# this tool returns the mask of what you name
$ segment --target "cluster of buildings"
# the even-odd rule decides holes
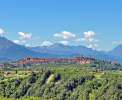
[[[27,66],[33,65],[46,64],[51,64],[49,63],[56,64],[69,63],[69,64],[72,63],[87,64],[89,64],[96,61],[96,59],[88,57],[82,57],[84,56],[80,57],[68,58],[39,58],[27,57],[19,60],[15,62],[9,62],[8,64],[12,66],[12,67]],[[107,62],[110,64],[114,65],[118,65],[118,63],[112,62]],[[5,67],[4,63],[1,63],[0,66],[0,68],[4,68]]]
[[[77,63],[84,64],[88,64],[94,61],[94,59],[93,58],[83,57],[68,58],[36,58],[29,57],[22,59],[16,62],[16,65],[19,66],[29,65],[36,64],[42,64],[55,63]]]
[[[0,68],[4,68],[4,64],[0,64]]]

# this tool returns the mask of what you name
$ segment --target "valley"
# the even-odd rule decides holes
[[[113,65],[107,62],[100,61],[96,61],[96,62],[88,64],[84,64],[74,63],[75,64],[69,63],[57,63],[41,64],[37,64],[39,65],[34,64],[30,66],[29,65],[21,67],[14,67],[7,64],[6,64],[4,68],[1,68],[0,75],[0,100],[15,100],[13,99],[22,100],[121,100],[122,98],[122,70],[121,72],[122,65],[116,65],[118,64]]]
[[[0,100],[122,100],[122,0],[0,0]]]

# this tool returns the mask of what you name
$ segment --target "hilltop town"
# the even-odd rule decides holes
[[[29,57],[22,59],[16,62],[16,65],[21,66],[25,65],[38,64],[42,64],[55,63],[74,63],[85,64],[89,64],[95,60],[96,59],[86,57],[82,57],[68,58],[36,58]]]

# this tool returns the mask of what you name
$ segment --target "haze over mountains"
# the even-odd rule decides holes
[[[122,44],[119,45],[115,48],[109,52],[111,54],[117,56],[122,57]]]
[[[111,51],[109,52],[97,51],[90,48],[88,48],[84,46],[74,46],[64,45],[57,43],[50,46],[27,47],[20,45],[16,44],[9,40],[4,37],[0,37],[0,61],[2,61],[17,60],[28,56],[35,57],[69,57],[82,56],[93,57],[97,59],[107,60],[110,61],[110,60],[112,61],[116,61],[122,63],[122,45],[120,45]]]
[[[43,53],[43,54],[35,52],[29,49],[24,46],[16,44],[9,40],[4,37],[0,37],[0,60],[2,61],[11,60],[15,60],[20,59],[24,57],[30,56],[35,57],[42,57],[40,56],[45,57],[47,56],[47,55]]]
[[[117,53],[113,51],[115,51],[113,48],[113,50],[109,52],[101,51],[94,50],[90,48],[88,48],[84,46],[78,45],[80,46],[70,46],[68,45],[66,46],[62,44],[56,43],[56,44],[49,46],[32,47],[28,48],[36,52],[43,53],[47,53],[58,56],[59,57],[66,57],[81,56],[92,57],[98,59],[112,61],[116,61],[121,63],[122,61],[122,56],[119,56],[115,54]]]

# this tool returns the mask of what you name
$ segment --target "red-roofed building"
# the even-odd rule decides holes
[[[17,63],[16,61],[16,65],[23,65],[21,66],[26,65],[39,64],[55,63],[74,63],[87,64],[92,62],[93,60],[94,62],[94,59],[86,57],[82,57],[68,58],[34,58],[29,57],[25,58],[21,60],[20,59]]]
[[[0,68],[4,68],[4,64],[0,64]]]

